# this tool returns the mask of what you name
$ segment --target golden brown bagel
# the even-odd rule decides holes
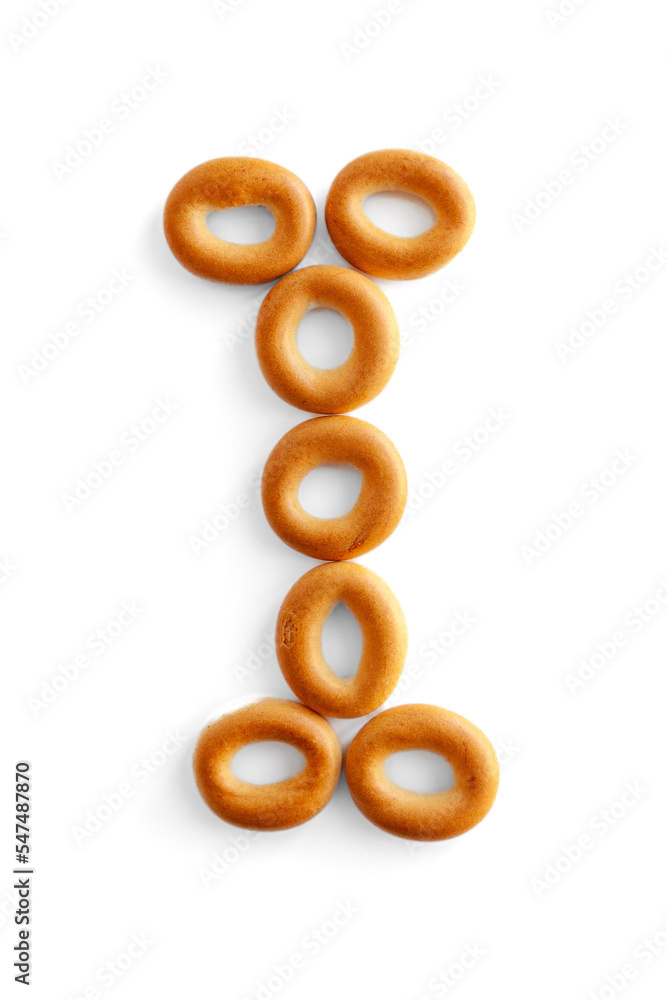
[[[276,651],[283,675],[294,693],[302,702],[323,715],[340,718],[355,718],[375,711],[395,688],[404,664],[407,648],[407,627],[400,604],[386,583],[369,569],[352,562],[325,563],[309,571],[297,581],[287,595],[279,612],[276,629]],[[362,655],[354,678],[340,679],[328,665],[322,652],[321,633],[325,620],[338,602],[344,602],[358,621],[363,637]]]
[[[445,265],[465,246],[473,230],[475,219],[475,204],[468,186],[453,169],[436,158],[412,150],[390,149],[367,153],[352,161],[340,171],[333,182],[326,202],[325,215],[328,231],[337,249],[346,260],[367,274],[382,278],[409,279],[425,276]],[[437,218],[434,225],[426,232],[414,237],[401,237],[386,232],[372,222],[365,213],[363,205],[366,196],[381,192],[397,192],[417,196],[429,204]]]
[[[203,730],[194,751],[193,766],[198,789],[204,800],[213,812],[228,823],[253,830],[283,830],[302,824],[316,815],[329,801],[339,780],[342,763],[342,752],[337,735],[327,720],[300,703],[281,699],[265,698],[221,717]],[[231,766],[235,754],[246,745],[260,741],[276,741],[288,743],[301,751],[306,761],[304,770],[285,781],[264,785],[257,785],[242,781],[234,775]]]
[[[314,413],[331,414],[345,413],[370,401],[383,389],[394,371],[399,354],[400,338],[396,317],[386,296],[373,282],[358,272],[339,266],[312,266],[295,271],[278,282],[265,298],[259,311],[256,329],[256,346],[259,363],[267,382],[280,397],[294,406]],[[316,306],[333,308],[350,322],[354,333],[354,343],[349,357],[339,366],[325,370],[310,365],[300,352],[297,343],[297,330],[307,311]]]
[[[407,494],[406,473],[400,456],[391,441],[373,425],[350,416],[321,416],[304,422],[291,429],[275,446],[265,465],[262,481],[262,499],[266,517],[276,534],[291,547],[316,559],[327,560],[351,559],[373,549],[391,534],[403,515]],[[362,472],[361,492],[353,508],[345,515],[335,518],[319,518],[305,511],[298,498],[299,486],[306,474],[316,467],[325,464],[344,464],[354,466]]]
[[[459,715],[434,705],[412,704],[391,708],[373,717],[353,739],[346,756],[346,775],[352,798],[366,818],[389,833],[412,840],[431,841],[446,839],[462,834],[480,822],[489,811],[495,799],[499,778],[498,761],[492,745],[482,731]],[[388,778],[385,769],[386,758],[397,752],[416,749],[431,751],[446,758],[454,773],[454,785],[446,791],[424,794],[399,787]]]
[[[302,181],[288,170],[268,161],[249,157],[226,157],[208,161],[192,169],[179,180],[169,195],[164,209],[164,231],[171,250],[183,266],[200,277],[235,284],[261,284],[282,276],[298,264],[309,248],[314,233],[316,214],[312,197]],[[213,211],[259,204],[269,209],[275,218],[275,230],[270,238],[260,243],[243,245],[221,240],[207,227],[207,217]]]

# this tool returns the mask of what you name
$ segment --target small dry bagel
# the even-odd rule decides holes
[[[164,231],[171,250],[183,266],[200,277],[233,284],[261,284],[282,276],[296,266],[306,254],[313,237],[316,215],[313,199],[303,182],[288,170],[273,163],[250,157],[226,157],[208,161],[192,169],[180,179],[169,194],[164,211]],[[241,245],[218,239],[207,226],[207,217],[213,211],[252,205],[266,206],[275,218],[275,230],[269,239],[260,243]]]
[[[279,612],[276,629],[276,648],[279,665],[290,688],[301,701],[320,714],[338,718],[355,718],[375,711],[393,691],[400,677],[407,650],[407,627],[400,604],[386,583],[369,569],[352,562],[325,563],[309,571],[297,581],[287,595]],[[345,603],[357,620],[363,636],[362,654],[355,677],[342,679],[328,666],[322,651],[321,634],[325,620],[338,602]]]
[[[333,182],[326,202],[325,215],[328,231],[337,249],[348,262],[368,274],[381,278],[410,279],[425,276],[445,265],[465,246],[473,230],[475,219],[475,204],[468,186],[452,168],[436,158],[412,150],[390,149],[367,153],[352,161],[340,171]],[[382,192],[396,192],[416,196],[428,203],[435,215],[435,223],[429,230],[415,237],[401,237],[389,233],[374,224],[365,213],[363,205],[365,197]]]
[[[391,534],[401,519],[407,498],[407,479],[402,460],[392,442],[376,427],[354,416],[318,416],[294,427],[277,443],[266,462],[262,479],[262,501],[268,522],[278,536],[292,548],[319,560],[344,560],[353,558],[373,549]],[[304,510],[298,496],[300,483],[308,472],[323,464],[343,464],[355,467],[362,472],[362,485],[357,501],[349,512],[338,518],[318,518]]]
[[[493,747],[485,735],[468,720],[448,710],[433,705],[411,704],[391,708],[372,718],[353,739],[346,756],[346,776],[353,800],[366,818],[389,833],[412,840],[431,841],[447,839],[466,832],[482,820],[494,803],[499,779],[498,761]],[[386,759],[392,754],[407,750],[427,750],[445,757],[454,772],[454,785],[446,791],[424,794],[401,788],[389,779],[385,770]]]
[[[298,270],[282,279],[266,296],[259,311],[256,329],[256,349],[261,370],[272,389],[283,399],[294,406],[314,413],[335,414],[348,412],[372,400],[384,387],[392,375],[398,359],[400,336],[395,314],[386,296],[371,280],[350,268],[317,265]],[[350,355],[341,365],[327,370],[314,367],[305,360],[297,345],[297,330],[307,311],[315,307],[328,307],[342,314],[351,324],[354,334],[354,342]]]
[[[329,801],[339,780],[342,764],[342,752],[338,737],[327,720],[302,704],[284,699],[265,698],[221,717],[203,730],[194,751],[193,764],[196,782],[203,799],[213,812],[228,823],[253,830],[284,830],[301,824],[316,816]],[[306,764],[301,772],[281,782],[263,785],[248,783],[236,777],[230,767],[237,752],[247,745],[258,741],[280,741],[296,747],[305,756]]]

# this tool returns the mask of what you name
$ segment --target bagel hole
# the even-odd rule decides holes
[[[298,497],[303,508],[312,516],[325,519],[341,517],[348,513],[354,506],[361,490],[362,478],[360,471],[352,466],[337,464],[325,464],[313,469],[305,476],[300,485]]]
[[[419,236],[432,228],[436,221],[435,213],[427,202],[417,196],[401,192],[383,192],[370,195],[363,201],[363,209],[369,220],[384,231],[396,236],[408,238]]]
[[[354,676],[358,668],[361,656],[363,639],[358,621],[347,605],[343,602],[339,602],[332,609],[323,625],[321,636],[322,651],[325,660],[330,669],[342,679],[347,679]]]
[[[248,783],[260,785],[281,782],[299,773],[305,767],[305,759],[300,751],[291,745],[276,741],[258,741],[243,747],[234,757],[232,763],[232,771],[237,778]]]
[[[352,348],[354,336],[350,323],[342,314],[333,309],[324,307],[311,307],[300,323],[297,332],[297,346],[302,356],[310,365],[322,369],[330,369],[342,365],[348,358]]]
[[[275,229],[275,219],[273,215],[266,207],[259,205],[248,205],[211,212],[207,217],[207,226],[214,236],[224,241],[240,245],[260,243],[266,241],[272,236]]]
[[[444,791],[452,787],[454,783],[454,777],[452,769],[444,757],[430,751],[416,750],[409,750],[395,753],[388,757],[385,763],[385,770],[388,778],[397,785],[410,791],[428,794]]]

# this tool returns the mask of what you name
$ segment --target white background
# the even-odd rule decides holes
[[[641,271],[653,248],[665,248],[664,33],[656,3],[586,0],[557,22],[546,3],[405,2],[380,29],[364,27],[386,3],[238,0],[232,4],[71,0],[26,40],[37,4],[14,0],[3,6],[2,312],[2,584],[4,674],[1,899],[2,980],[12,977],[13,762],[28,758],[34,771],[34,996],[50,1000],[80,997],[247,997],[520,998],[659,997],[666,979],[664,721],[667,566],[665,515],[665,264]],[[164,199],[181,174],[208,158],[236,154],[274,118],[276,108],[290,119],[281,132],[265,133],[262,155],[291,169],[309,186],[318,206],[316,262],[340,263],[322,223],[327,186],[349,160],[371,149],[416,146],[440,129],[432,151],[462,173],[475,195],[479,219],[468,248],[445,269],[419,282],[379,282],[396,310],[405,342],[396,374],[382,395],[356,414],[384,429],[405,459],[415,509],[385,544],[361,559],[393,587],[408,618],[414,678],[400,700],[439,703],[473,720],[504,751],[498,802],[482,824],[458,840],[415,847],[374,829],[354,808],[343,780],[331,804],[307,826],[247,842],[206,809],[192,782],[190,756],[198,731],[216,707],[255,693],[290,694],[265,643],[286,590],[314,563],[272,536],[252,482],[278,437],[306,416],[275,397],[260,377],[249,332],[264,288],[222,287],[191,276],[171,256],[160,229]],[[62,498],[124,439],[123,464],[69,514]],[[251,503],[197,556],[190,540],[242,492]],[[607,298],[617,309],[565,361],[556,350]],[[134,600],[142,612],[100,656],[86,643]],[[81,844],[75,829],[125,782],[133,794]],[[81,301],[103,292],[115,268],[133,277],[90,324],[78,311]],[[627,641],[573,692],[566,679],[621,630]],[[113,124],[101,143],[66,172],[54,166],[105,117]],[[134,451],[127,443],[161,398],[177,409]],[[89,663],[48,705],[34,706],[64,667],[85,652]],[[307,934],[341,914],[339,901],[357,910],[317,954]],[[37,372],[25,370],[58,332],[76,320],[80,331]],[[125,953],[135,933],[152,942],[121,976],[97,971]],[[167,75],[130,113],[118,108],[151,67]],[[633,457],[603,495],[590,482],[611,465],[618,448]],[[306,964],[276,993],[260,987],[298,952]],[[423,485],[449,458],[458,470],[434,491]],[[476,620],[454,643],[445,634],[457,612]],[[510,415],[495,434],[479,431],[493,406]],[[551,521],[575,501],[582,513],[562,532]],[[487,442],[467,461],[461,439],[476,430]],[[531,557],[525,551],[551,523],[545,553]],[[584,836],[588,847],[575,864],[562,853]],[[260,665],[243,683],[235,674],[253,653]],[[160,755],[170,730],[181,734],[177,753]],[[217,854],[232,861],[205,887]],[[446,282],[465,290],[441,309]],[[479,956],[462,975],[458,960],[466,948]],[[144,782],[142,757],[160,763]],[[427,659],[423,646],[434,640],[443,652]],[[359,725],[336,724],[346,742]],[[560,191],[555,180],[564,169],[572,181]],[[627,781],[640,790],[620,804]]]

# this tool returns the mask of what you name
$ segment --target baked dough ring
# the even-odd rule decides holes
[[[336,248],[347,261],[368,274],[381,278],[408,279],[425,276],[445,265],[465,246],[473,230],[475,219],[475,206],[469,187],[452,168],[435,158],[416,151],[397,149],[372,152],[355,159],[340,171],[334,180],[327,199],[325,213],[327,228]],[[364,212],[363,203],[367,196],[381,192],[399,192],[417,196],[429,204],[436,216],[435,224],[426,232],[414,237],[401,237],[389,233],[374,224]]]
[[[261,284],[282,276],[296,266],[305,255],[313,238],[316,215],[313,199],[303,182],[288,170],[268,161],[250,157],[226,157],[208,161],[192,169],[179,180],[169,195],[164,210],[164,231],[171,250],[183,266],[200,277],[235,284]],[[207,227],[207,217],[212,211],[259,204],[269,209],[275,218],[275,231],[269,239],[260,243],[244,245],[221,240]]]
[[[255,830],[283,830],[299,825],[314,817],[328,803],[338,783],[342,764],[342,752],[338,737],[328,721],[300,703],[281,699],[265,698],[221,717],[203,730],[194,751],[193,764],[197,786],[205,802],[217,816],[234,825]],[[306,759],[305,767],[299,774],[280,782],[262,785],[245,782],[235,776],[230,765],[237,752],[248,744],[259,741],[277,741],[287,743],[299,749]]]
[[[485,735],[468,720],[448,710],[433,705],[411,704],[392,708],[378,714],[365,725],[353,740],[347,752],[346,773],[352,798],[366,818],[389,833],[412,840],[431,841],[451,838],[467,831],[481,821],[491,808],[496,794],[499,777],[498,761],[493,747]],[[385,761],[393,753],[415,749],[432,751],[446,758],[454,773],[454,785],[446,791],[425,794],[407,790],[396,785],[386,776]]]
[[[400,336],[395,314],[386,296],[373,282],[358,272],[340,266],[313,266],[298,270],[282,279],[266,296],[259,311],[256,329],[256,346],[259,363],[267,382],[280,397],[295,407],[315,413],[336,414],[350,411],[372,400],[384,387],[393,373],[399,354]],[[308,310],[316,306],[332,308],[349,320],[354,332],[354,342],[351,353],[343,364],[327,370],[314,367],[305,360],[297,345],[298,326]]]
[[[404,511],[407,494],[406,473],[400,456],[391,441],[376,427],[353,416],[318,416],[294,427],[277,443],[266,462],[262,479],[262,498],[265,514],[271,527],[284,542],[296,550],[320,560],[341,560],[353,558],[369,551],[386,539],[398,524]],[[305,511],[297,497],[300,484],[307,472],[323,464],[344,464],[354,466],[362,472],[361,492],[353,508],[345,515],[335,518],[319,518]]]
[[[386,700],[398,682],[407,653],[407,627],[400,604],[386,583],[369,569],[352,562],[325,563],[309,571],[297,581],[287,595],[279,612],[276,629],[276,652],[283,675],[294,693],[302,702],[323,715],[339,718],[354,718],[373,712]],[[342,679],[328,666],[322,651],[321,634],[324,621],[338,602],[344,602],[358,621],[363,637],[362,655],[356,674],[352,678]]]

